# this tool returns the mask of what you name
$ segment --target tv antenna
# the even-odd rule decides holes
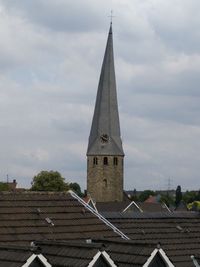
[[[169,176],[167,184],[167,190],[170,191],[171,189],[172,184],[172,180]]]

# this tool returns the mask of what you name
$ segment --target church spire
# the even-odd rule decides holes
[[[118,109],[116,87],[115,73],[114,64],[113,45],[112,22],[111,22],[108,36],[107,43],[102,66],[101,71],[98,88],[94,113],[90,134],[87,153],[88,156],[93,155],[113,155],[124,156],[120,134],[120,127]]]
[[[119,201],[123,201],[123,161],[124,155],[120,133],[120,129],[118,109],[116,87],[114,64],[113,46],[112,25],[111,22],[108,36],[107,43],[102,66],[101,71],[98,88],[94,113],[90,134],[87,153],[87,192],[96,202]]]

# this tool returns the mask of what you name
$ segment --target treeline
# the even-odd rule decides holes
[[[200,201],[200,190],[196,191],[190,191],[182,192],[181,190],[181,186],[179,185],[174,193],[175,194],[168,193],[167,191],[164,193],[159,194],[155,191],[151,190],[145,190],[139,193],[138,194],[136,190],[134,190],[134,194],[130,197],[131,199],[132,200],[142,202],[146,201],[150,196],[154,196],[158,202],[164,202],[168,206],[172,206],[176,207],[182,202],[186,204],[192,203],[196,201]]]
[[[72,183],[66,182],[64,177],[57,171],[51,171],[42,171],[35,176],[34,176],[31,184],[32,184],[31,188],[29,189],[32,191],[51,191],[58,192],[72,190],[78,195],[82,197],[83,195],[80,185],[77,183]]]
[[[31,184],[31,186],[29,189],[25,189],[23,190],[40,191],[48,191],[61,192],[71,190],[81,197],[83,196],[80,185],[77,183],[70,183],[66,181],[64,177],[57,171],[50,170],[52,171],[42,171],[33,177]],[[9,185],[13,183],[4,182],[0,182],[0,191],[13,191],[17,190],[17,189],[9,187],[11,186]]]

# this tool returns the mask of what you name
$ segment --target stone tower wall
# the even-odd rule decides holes
[[[96,202],[121,201],[123,200],[123,156],[92,156],[88,156],[87,167],[87,189],[88,193]],[[105,164],[105,157],[107,158],[107,164]]]

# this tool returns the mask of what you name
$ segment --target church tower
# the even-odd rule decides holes
[[[96,202],[123,201],[123,163],[124,155],[121,138],[117,99],[116,85],[114,63],[113,47],[112,24],[111,23],[106,46],[99,82],[94,113],[92,123],[89,139],[87,154],[87,192]]]

